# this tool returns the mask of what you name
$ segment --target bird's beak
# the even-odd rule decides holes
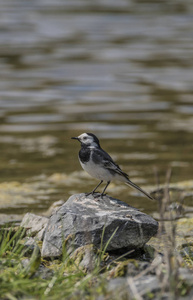
[[[79,138],[77,137],[71,137],[71,139],[74,139],[79,141]]]

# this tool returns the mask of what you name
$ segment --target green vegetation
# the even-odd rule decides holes
[[[97,299],[112,300],[123,300],[162,299],[175,300],[185,296],[189,296],[193,291],[193,280],[192,276],[193,266],[193,249],[192,238],[193,234],[192,229],[193,219],[191,214],[188,218],[175,212],[174,208],[170,209],[171,205],[169,186],[170,175],[168,172],[168,183],[164,192],[164,196],[158,199],[159,205],[159,232],[157,236],[151,239],[145,247],[136,254],[134,250],[123,254],[107,253],[107,249],[108,245],[115,234],[116,230],[106,244],[103,243],[105,227],[101,239],[101,246],[99,250],[92,244],[85,245],[77,249],[70,247],[73,238],[71,235],[63,244],[63,255],[58,259],[42,259],[40,250],[42,242],[38,241],[31,237],[27,236],[26,231],[20,227],[0,228],[0,299],[5,300],[28,299],[42,299],[93,300]]]
[[[191,289],[190,280],[186,280],[182,278],[179,272],[179,268],[189,271],[193,269],[192,243],[187,243],[182,245],[177,253],[176,251],[173,238],[176,236],[164,235],[161,239],[157,237],[152,240],[155,246],[162,243],[162,238],[167,246],[162,248],[163,259],[150,245],[146,247],[143,256],[148,257],[148,261],[142,260],[142,255],[137,259],[120,256],[116,258],[106,252],[107,245],[103,246],[101,242],[101,249],[96,249],[93,245],[89,245],[76,249],[70,256],[64,248],[63,255],[60,259],[45,260],[41,258],[40,251],[41,243],[31,246],[26,246],[26,231],[20,228],[10,228],[12,229],[1,228],[0,235],[0,299],[4,300],[8,299],[12,300],[21,299],[84,299],[93,300],[100,296],[104,297],[104,299],[143,299],[140,295],[137,290],[132,291],[132,287],[135,279],[145,276],[154,275],[158,280],[160,284],[160,291],[147,291],[145,294],[147,299],[154,299],[155,295],[159,298],[163,292],[171,296],[167,299],[178,299],[178,297],[188,295]],[[121,278],[128,279],[127,285],[132,292],[130,296],[127,288],[117,287],[111,291],[108,284],[113,280]],[[85,263],[85,258],[89,255],[89,261]]]
[[[22,240],[25,232],[19,229],[15,232],[12,228],[8,231],[2,229],[0,237],[1,244],[0,251],[0,264],[1,268],[0,273],[0,299],[25,299],[30,297],[30,299],[56,299],[69,297],[69,300],[73,293],[73,298],[76,299],[76,293],[79,294],[85,292],[90,285],[94,275],[84,276],[86,275],[77,265],[72,272],[71,264],[73,263],[69,257],[63,257],[62,261],[46,261],[44,260],[40,261],[40,255],[36,247],[34,249],[29,260],[26,248]],[[41,268],[52,271],[46,275],[37,270]],[[23,263],[27,259],[27,266]]]

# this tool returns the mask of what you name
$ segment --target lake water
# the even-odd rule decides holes
[[[154,190],[157,186],[156,172],[162,185],[165,181],[165,175],[168,168],[172,168],[172,184],[191,180],[193,173],[193,18],[193,2],[186,0],[164,1],[143,1],[121,0],[93,1],[79,0],[75,1],[49,0],[27,1],[1,0],[0,7],[0,145],[1,149],[0,162],[0,187],[1,191],[0,202],[1,213],[10,214],[22,214],[27,211],[40,212],[45,210],[55,201],[61,199],[66,200],[72,193],[87,192],[93,189],[98,182],[88,177],[82,172],[77,157],[80,145],[69,138],[85,132],[92,132],[100,138],[102,147],[107,150],[133,181],[148,191]],[[157,210],[157,204],[150,201],[124,185],[112,183],[108,190],[109,194],[148,212]]]

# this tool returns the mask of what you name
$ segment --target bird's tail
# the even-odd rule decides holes
[[[128,179],[127,178],[127,182],[125,182],[126,184],[136,189],[142,193],[150,199],[153,200],[155,199],[151,196],[145,191],[137,185]]]

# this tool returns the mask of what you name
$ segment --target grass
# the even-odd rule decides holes
[[[170,204],[169,189],[169,183],[171,174],[168,170],[164,198],[159,200],[160,225],[159,234],[155,239],[160,246],[162,244],[162,251],[151,249],[151,258],[146,269],[141,269],[141,263],[140,259],[129,259],[123,255],[119,257],[113,257],[106,252],[108,245],[115,234],[116,230],[105,246],[103,243],[105,228],[103,230],[100,249],[96,249],[95,256],[96,260],[90,270],[85,270],[80,264],[80,257],[70,256],[64,247],[62,258],[55,260],[45,260],[41,258],[40,252],[38,244],[33,247],[26,247],[24,240],[27,233],[21,228],[12,228],[8,229],[4,228],[0,228],[0,300],[30,299],[55,300],[61,299],[74,300],[94,300],[100,298],[106,300],[158,299],[162,299],[162,295],[166,295],[166,299],[176,300],[183,296],[187,296],[193,290],[190,282],[182,278],[179,271],[182,267],[189,272],[193,270],[193,257],[192,244],[189,240],[178,252],[176,242],[177,232],[176,221],[171,213],[170,218],[166,226],[165,217],[165,213]],[[156,292],[151,290],[143,295],[136,287],[136,280],[148,275],[153,275],[159,280],[159,291]],[[128,285],[124,288],[110,291],[108,287],[108,282],[113,278],[125,278]],[[128,271],[128,265],[134,265],[134,274]],[[169,222],[170,230],[166,230]],[[129,287],[129,293],[127,287]]]
[[[65,251],[61,260],[40,260],[40,254],[35,247],[28,258],[29,254],[23,242],[25,231],[20,228],[15,232],[14,228],[7,230],[3,227],[0,232],[0,299],[8,299],[12,300],[19,299],[87,299],[95,299],[100,294],[104,292],[104,281],[103,276],[99,277],[102,268],[100,267],[102,258],[104,260],[105,252],[105,248],[101,247],[100,255],[98,257],[98,261],[92,273],[87,273],[81,268],[67,255]],[[40,273],[36,273],[41,266],[51,271],[51,276],[44,276]],[[27,260],[27,265],[22,263]]]

